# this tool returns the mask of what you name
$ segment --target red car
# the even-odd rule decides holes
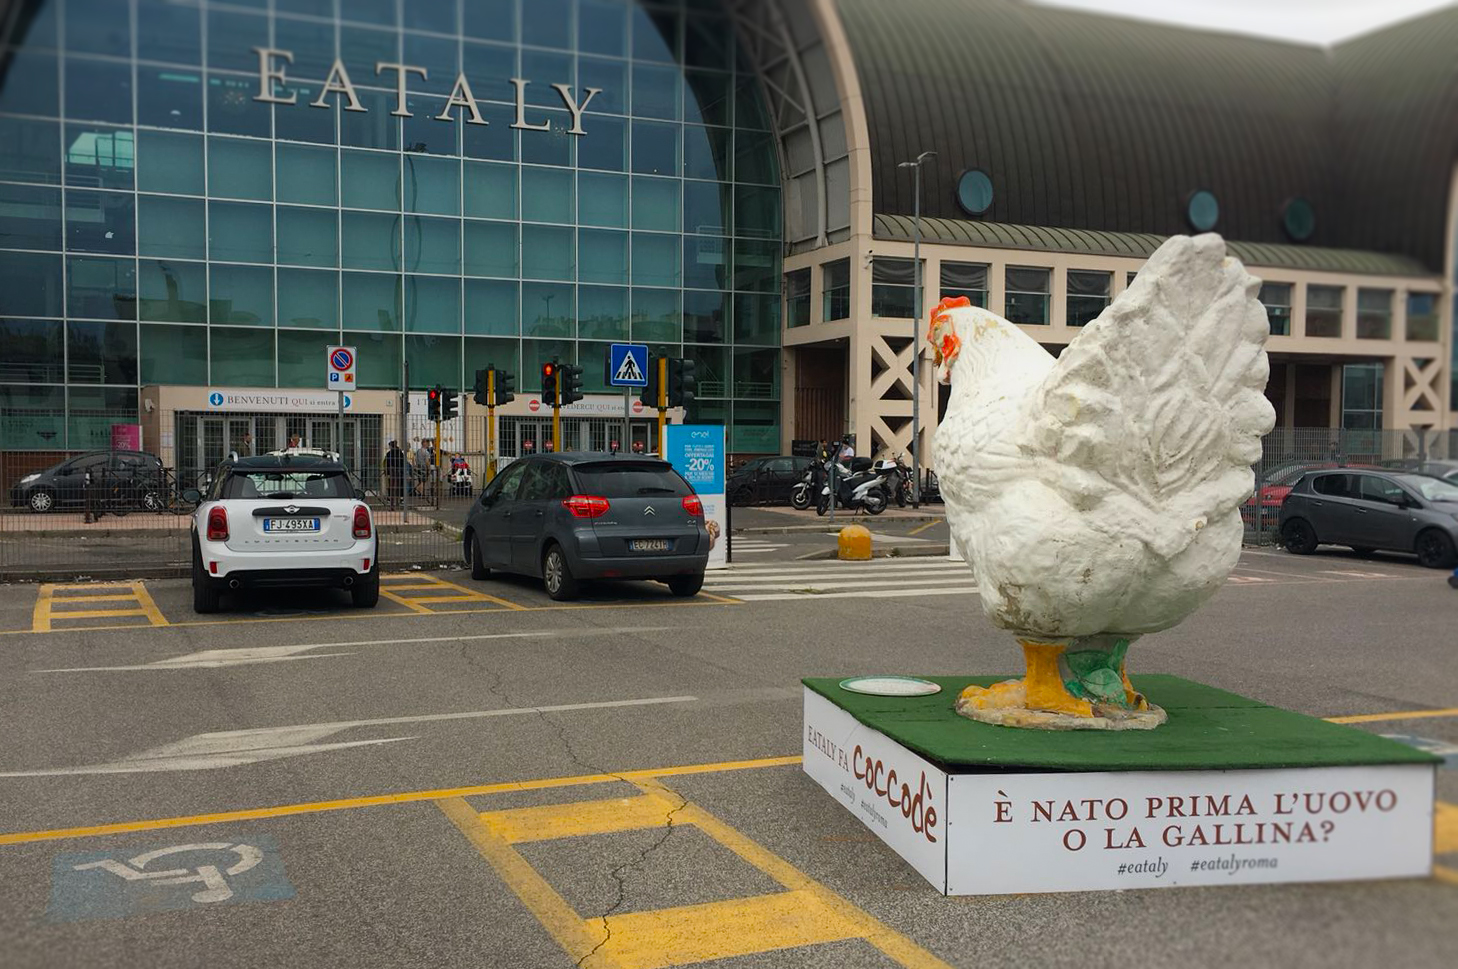
[[[1262,481],[1257,494],[1248,499],[1242,507],[1242,518],[1248,531],[1256,530],[1256,508],[1259,501],[1261,531],[1275,535],[1280,508],[1295,484],[1305,472],[1341,467],[1370,468],[1371,465],[1330,462],[1305,462],[1279,466],[1265,475],[1258,475],[1258,479]]]

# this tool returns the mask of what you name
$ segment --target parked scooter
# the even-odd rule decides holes
[[[838,463],[835,467],[836,506],[848,510],[863,510],[872,515],[879,515],[888,505],[887,472],[872,467],[855,472]],[[827,481],[822,487],[816,507],[817,514],[824,516],[829,511],[831,496],[831,482]]]
[[[793,508],[801,510],[808,509],[822,492],[827,478],[830,456],[838,454],[843,442],[835,442],[825,449],[818,451],[815,458],[792,490],[790,500]]]
[[[802,510],[809,508],[824,485],[826,471],[824,462],[817,461],[811,463],[792,490],[790,498],[790,502],[793,508]]]
[[[901,457],[901,452],[897,452],[896,460],[882,460],[882,465],[889,465],[891,473],[888,480],[889,488],[889,493],[901,509],[911,504],[911,469],[907,467]]]

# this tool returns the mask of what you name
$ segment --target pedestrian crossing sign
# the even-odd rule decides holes
[[[608,376],[608,383],[613,386],[630,387],[647,387],[648,349],[646,345],[614,343],[610,345]]]

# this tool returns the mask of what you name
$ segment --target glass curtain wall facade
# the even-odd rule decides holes
[[[697,360],[701,401],[689,419],[726,423],[732,450],[772,450],[778,446],[781,204],[776,148],[756,80],[738,54],[731,20],[713,4],[620,0],[26,0],[0,64],[0,400],[5,447],[103,447],[111,421],[135,418],[137,387],[150,383],[234,387],[320,387],[322,347],[335,341],[358,346],[362,388],[399,388],[407,360],[411,386],[469,387],[475,370],[489,365],[518,372],[518,387],[531,392],[541,363],[552,358],[583,365],[588,392],[605,389],[607,343],[629,340]]]

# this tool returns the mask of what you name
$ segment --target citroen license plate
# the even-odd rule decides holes
[[[668,540],[658,539],[653,540],[629,540],[629,550],[636,552],[660,552],[669,550],[670,544]]]
[[[320,520],[316,518],[264,518],[264,532],[318,532],[320,527]]]

